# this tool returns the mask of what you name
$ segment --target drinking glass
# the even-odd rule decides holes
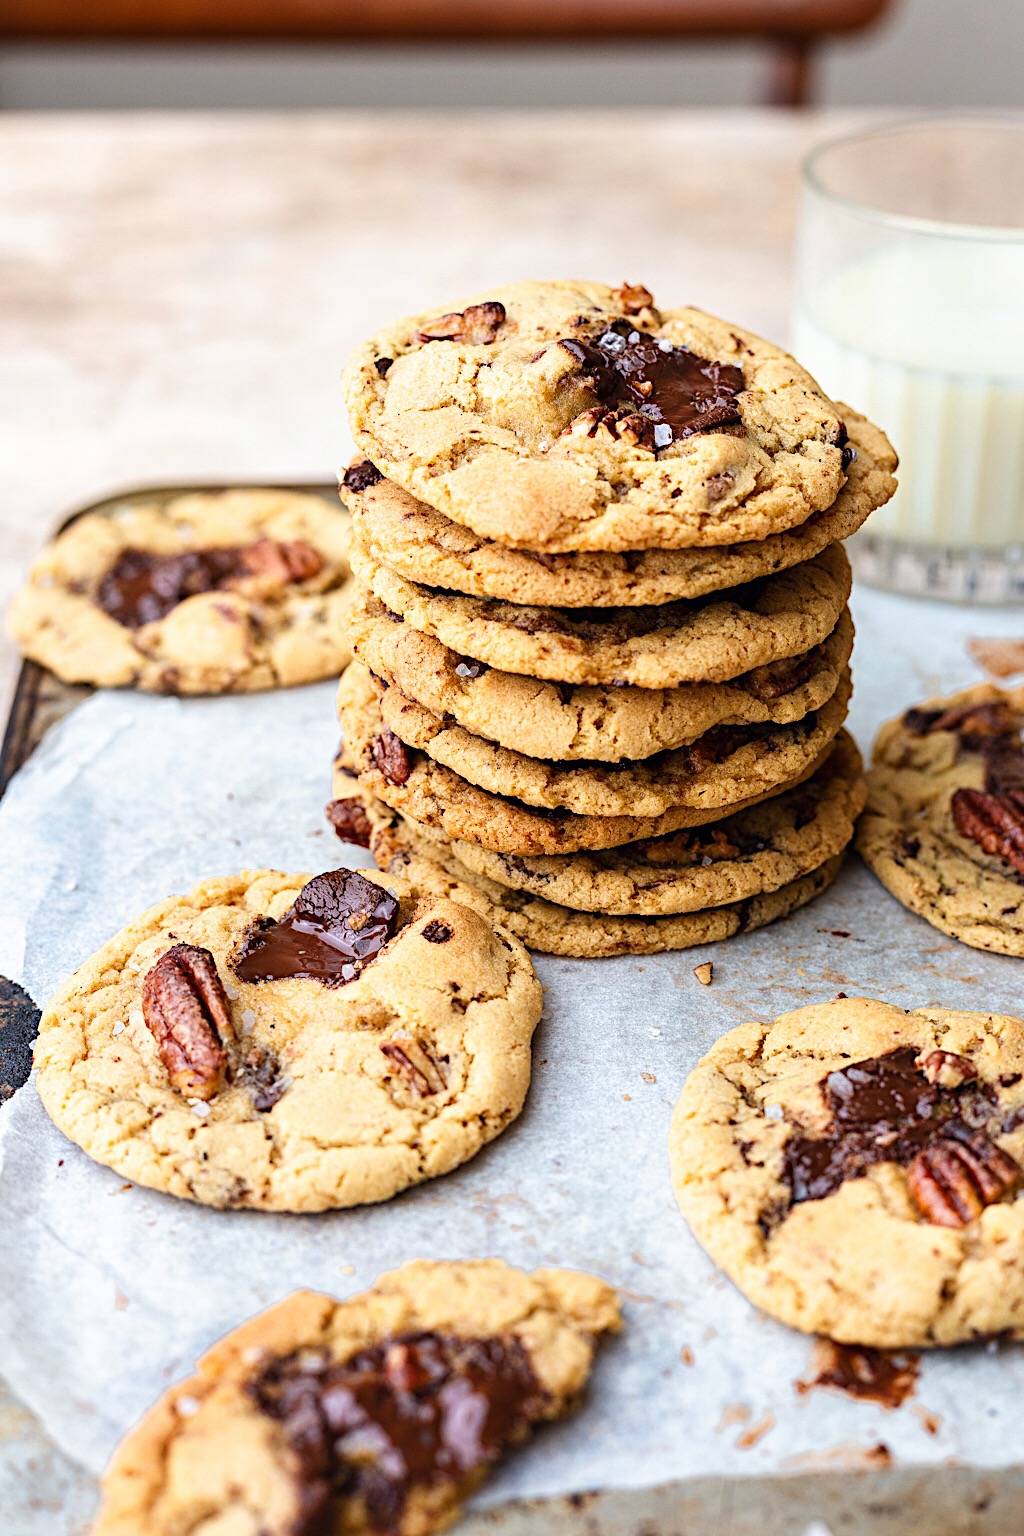
[[[965,116],[903,122],[834,140],[814,150],[804,164],[792,349],[830,396],[869,416],[884,429],[900,453],[899,490],[850,543],[856,570],[867,581],[898,591],[976,601],[1005,602],[1024,598],[1024,117],[1003,119]]]

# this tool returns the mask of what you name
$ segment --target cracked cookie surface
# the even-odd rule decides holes
[[[865,794],[859,754],[851,737],[844,731],[823,766],[802,784],[737,815],[662,838],[597,852],[532,858],[495,853],[463,840],[438,840],[466,870],[516,890],[578,910],[625,916],[652,916],[701,911],[772,891],[808,874],[849,845]]]
[[[672,689],[558,684],[494,668],[465,657],[389,614],[361,589],[353,602],[350,633],[355,656],[374,674],[431,713],[502,746],[536,758],[616,763],[626,759],[634,761],[687,745],[719,726],[788,725],[821,708],[836,692],[852,652],[854,633],[849,610],[845,610],[832,634],[809,652],[755,669],[725,683],[690,683]]]
[[[829,545],[846,539],[895,493],[896,454],[882,432],[844,405],[839,407],[858,457],[848,466],[847,479],[834,503],[793,530],[743,544],[707,548],[545,555],[511,548],[484,538],[420,501],[359,459],[344,477],[341,497],[352,514],[354,532],[372,560],[387,565],[409,581],[472,595],[544,607],[592,607],[654,605],[736,587],[812,559]]]
[[[700,1244],[752,1302],[792,1327],[846,1342],[889,1349],[952,1344],[1024,1330],[1024,1204],[1020,1181],[1024,1142],[1024,1021],[1010,1017],[927,1008],[907,1013],[885,1002],[853,997],[799,1009],[770,1023],[749,1023],[724,1035],[690,1074],[674,1112],[670,1141],[671,1176],[680,1207]]]
[[[415,1261],[381,1276],[371,1290],[342,1301],[309,1290],[296,1293],[227,1334],[200,1360],[194,1374],[165,1393],[116,1451],[103,1479],[103,1502],[91,1536],[175,1536],[215,1529],[236,1536],[305,1536],[336,1531],[351,1536],[425,1536],[448,1526],[503,1452],[525,1440],[533,1426],[563,1417],[579,1405],[600,1337],[620,1327],[619,1303],[612,1287],[586,1273],[551,1268],[525,1273],[492,1258],[464,1263]]]
[[[548,609],[475,598],[418,586],[383,565],[375,565],[355,543],[351,552],[353,570],[384,609],[460,654],[504,671],[571,685],[634,685],[658,690],[688,682],[724,682],[765,664],[802,654],[824,641],[835,628],[849,600],[852,578],[848,559],[841,545],[833,545],[804,565],[739,589],[697,601],[619,609]]]
[[[858,847],[869,868],[904,906],[946,933],[976,948],[1024,957],[1024,753],[1020,744],[1024,717],[1024,689],[1006,690],[986,684],[922,703],[880,728],[868,777],[868,800],[858,833]]]
[[[518,282],[484,295],[460,311],[436,311],[397,322],[355,350],[345,372],[346,396],[355,443],[379,470],[446,516],[497,542],[543,552],[665,549],[732,544],[785,532],[832,504],[844,483],[846,433],[837,408],[792,358],[762,339],[693,308],[658,312],[646,290],[581,282]]]
[[[318,496],[275,490],[236,490],[182,495],[162,504],[138,499],[108,514],[90,513],[76,519],[34,562],[29,584],[13,599],[8,627],[25,654],[69,682],[185,695],[268,690],[337,675],[350,656],[345,628],[349,578],[347,515]]]
[[[352,663],[338,692],[344,740],[338,761],[342,769],[356,775],[369,792],[393,808],[449,838],[463,838],[499,852],[522,854],[566,853],[586,848],[605,848],[720,819],[724,812],[722,799],[712,804],[692,790],[692,778],[679,768],[676,803],[658,815],[576,813],[561,807],[530,805],[509,795],[484,789],[418,748],[410,748],[384,723],[378,686],[360,663]],[[790,728],[778,757],[778,779],[772,782],[773,760],[769,755],[751,779],[748,799],[727,804],[729,813],[768,798],[811,775],[827,754],[845,713],[847,698],[844,688],[815,717]],[[718,782],[720,793],[741,781],[726,766]],[[659,792],[651,769],[652,794]],[[761,743],[742,750],[753,753]]]
[[[825,891],[840,871],[841,855],[833,856],[811,872],[776,889],[735,902],[691,912],[642,916],[580,911],[495,880],[463,864],[451,843],[427,835],[420,826],[390,809],[363,792],[361,801],[367,818],[369,846],[380,869],[421,882],[423,888],[465,904],[513,934],[531,949],[564,957],[599,958],[627,954],[656,954],[716,942],[765,926],[792,913]],[[352,783],[336,773],[335,794],[352,794]]]
[[[212,1206],[309,1211],[380,1201],[462,1164],[518,1116],[530,1082],[530,1040],[540,1014],[541,993],[528,956],[515,941],[493,932],[477,914],[373,873],[341,870],[314,878],[263,870],[204,881],[187,896],[169,898],[126,926],[71,977],[44,1011],[35,1052],[40,1097],[55,1124],[93,1158],[138,1183]],[[338,890],[360,900],[348,930],[320,942],[316,903],[305,913],[312,892],[333,901]]]

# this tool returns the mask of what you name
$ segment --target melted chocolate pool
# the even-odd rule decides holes
[[[296,977],[313,978],[335,987],[354,980],[388,941],[396,930],[399,904],[391,893],[354,870],[341,869],[318,875],[303,888],[290,911],[279,922],[269,918],[258,919],[231,967],[243,981],[258,982]]]

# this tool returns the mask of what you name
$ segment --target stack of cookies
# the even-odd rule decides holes
[[[894,492],[895,454],[878,428],[828,400],[790,357],[753,335],[692,309],[659,312],[643,287],[517,282],[455,311],[430,313],[393,325],[355,352],[346,373],[349,414],[360,455],[344,476],[343,496],[352,513],[352,662],[338,693],[343,738],[330,816],[341,837],[369,845],[381,868],[472,906],[538,949],[570,956],[647,953],[721,939],[788,914],[832,881],[864,800],[860,758],[843,725],[850,699],[850,568],[841,542]]]

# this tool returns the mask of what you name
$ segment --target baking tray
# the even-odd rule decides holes
[[[885,1424],[879,1427],[878,1442],[837,1445],[765,1475],[759,1471],[742,1475],[693,1468],[678,1481],[667,1479],[649,1486],[504,1501],[474,1510],[460,1527],[465,1536],[664,1536],[802,1536],[942,1536],[953,1530],[985,1536],[1018,1536],[1023,1524],[1024,1468],[1016,1456],[1011,1465],[908,1463],[883,1443],[894,1438]],[[50,727],[73,710],[92,690],[66,687],[31,662],[22,669],[0,760],[0,788],[29,757]],[[896,600],[873,594],[864,603],[866,651],[879,665],[877,679],[858,670],[865,725],[894,707],[895,693],[927,692],[923,682],[904,667],[896,689],[881,670],[893,663],[882,636],[889,636]],[[861,927],[865,939],[881,923],[905,926],[895,909],[860,869],[846,897],[852,908],[845,928]],[[81,509],[111,512],[128,501],[168,499],[188,491],[225,489],[223,485],[145,488],[127,491]],[[990,968],[993,961],[949,945],[950,957],[928,967],[944,989],[955,971]],[[335,488],[320,482],[286,487],[334,498]],[[938,935],[921,928],[921,951]],[[652,1297],[632,1295],[630,1306],[645,1306]],[[561,968],[555,961],[545,967],[554,983]],[[684,981],[690,961],[683,955],[678,976]],[[422,1197],[425,1206],[434,1201],[434,1191]],[[873,911],[880,901],[886,904],[884,913]],[[777,1012],[792,1003],[780,999]]]

